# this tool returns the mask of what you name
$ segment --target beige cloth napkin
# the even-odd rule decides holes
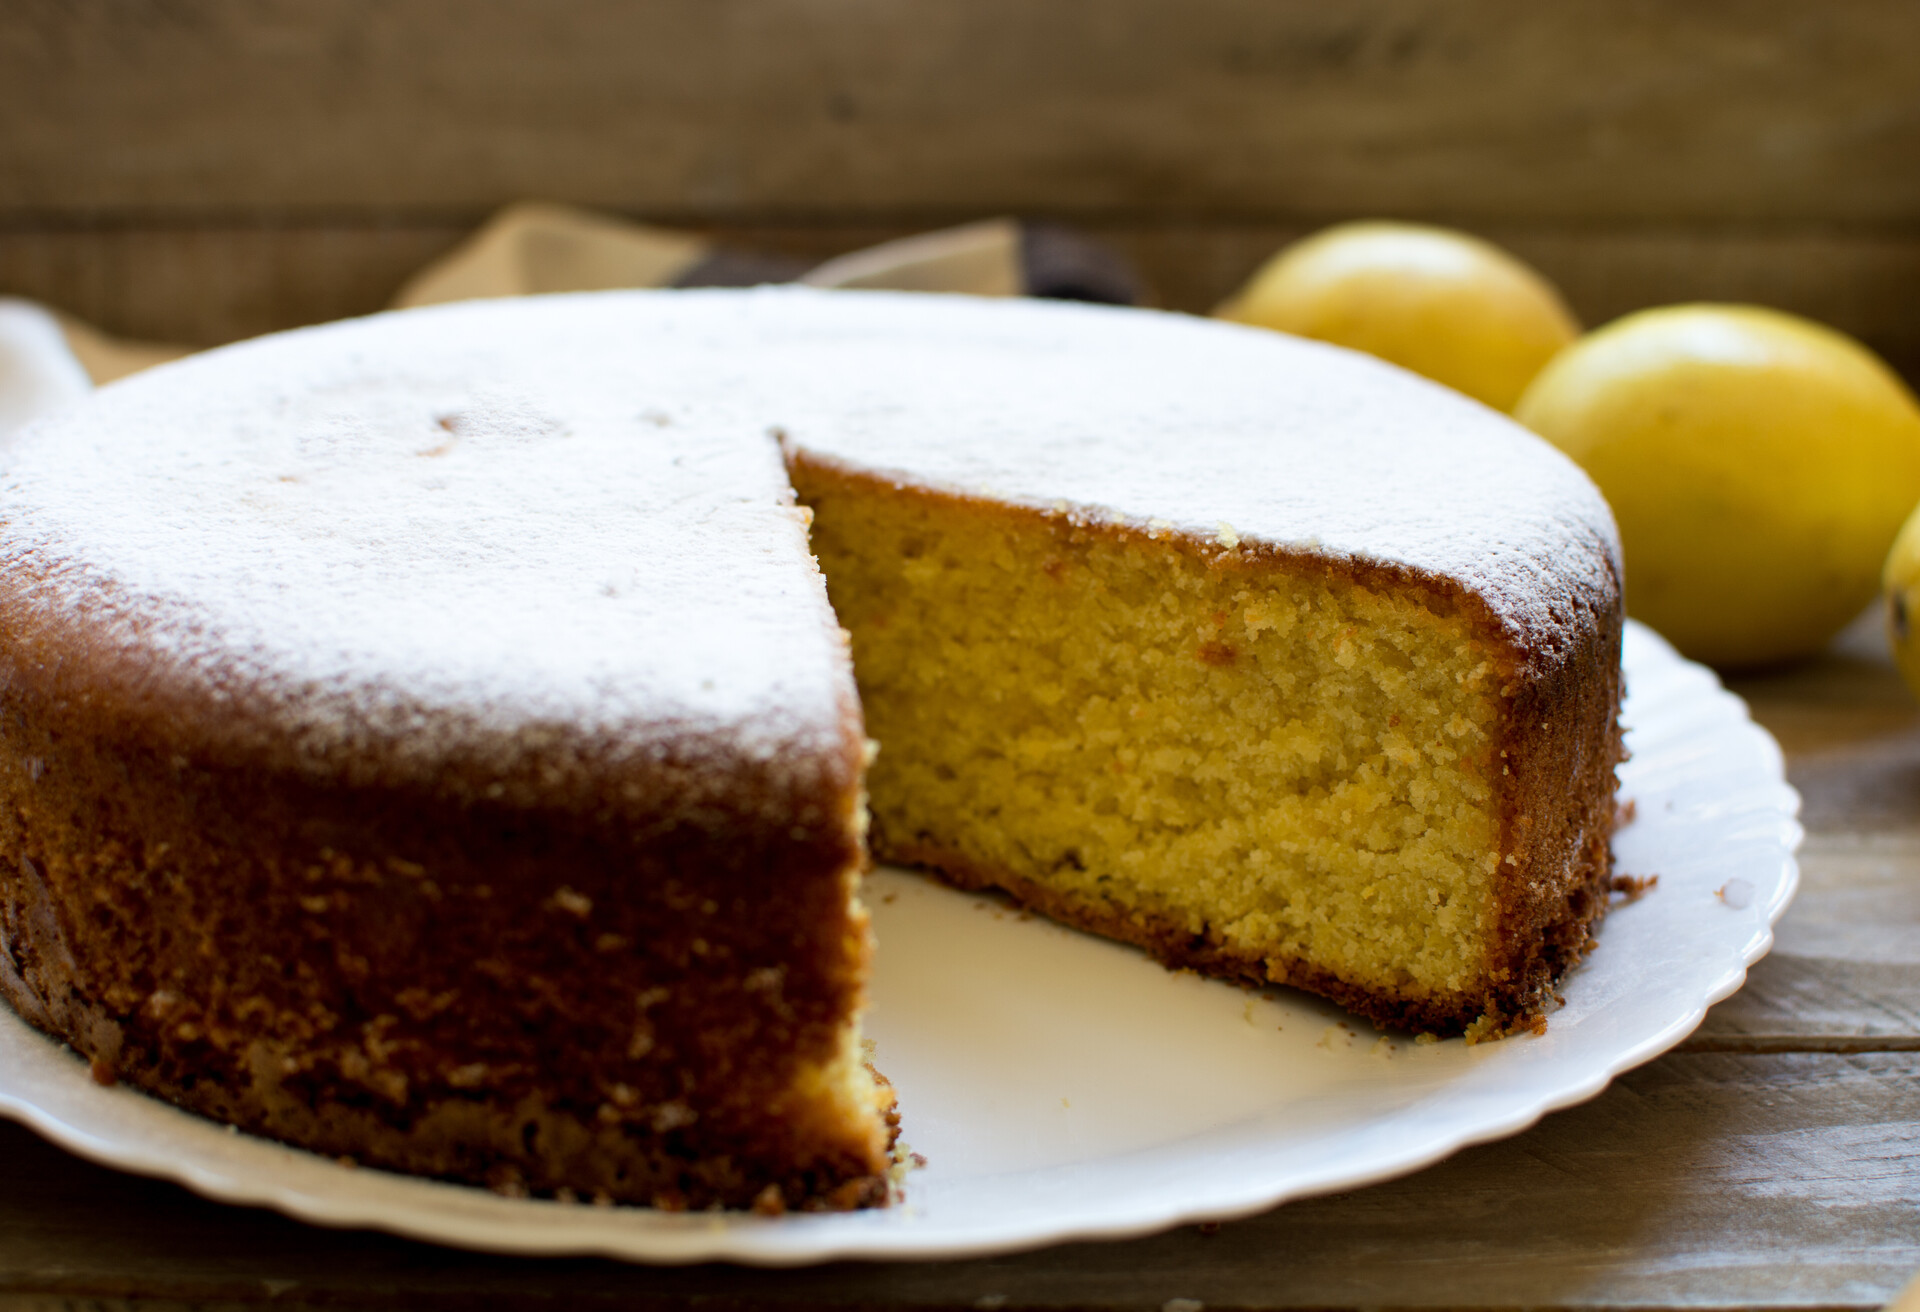
[[[695,234],[636,223],[553,203],[527,202],[505,208],[450,253],[426,266],[402,286],[390,308],[406,308],[469,299],[577,291],[688,285],[715,256],[716,243]],[[905,238],[837,257],[803,274],[797,281],[816,287],[954,292],[988,296],[1015,296],[1023,293],[1019,224],[1010,219],[996,219]]]
[[[1020,225],[1012,219],[1000,218],[907,237],[831,259],[797,280],[814,287],[961,293],[992,297],[1018,296],[1026,292]]]
[[[479,298],[574,291],[690,285],[715,254],[716,245],[706,238],[549,203],[529,202],[505,208],[457,248],[410,278],[393,300],[393,309]],[[798,282],[817,287],[953,292],[990,296],[1016,296],[1024,292],[1019,224],[1010,219],[995,219],[905,238],[837,257],[799,276]]]
[[[63,312],[52,310],[69,349],[95,385],[101,385],[140,370],[193,353],[196,348],[178,345],[143,342],[111,336]]]
[[[427,265],[405,283],[389,305],[397,309],[473,299],[575,291],[669,286],[707,255],[711,243],[696,235],[630,222],[557,204],[529,202],[507,207],[449,253]]]

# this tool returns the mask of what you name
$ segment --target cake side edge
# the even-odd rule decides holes
[[[154,755],[149,746],[89,739],[58,715],[24,715],[18,685],[0,746],[0,995],[29,1023],[72,1046],[104,1082],[125,1082],[200,1114],[330,1156],[522,1194],[597,1197],[673,1210],[723,1206],[782,1212],[885,1205],[896,1121],[891,1090],[866,1064],[857,1033],[873,944],[855,889],[868,860],[858,827],[856,782],[820,802],[839,818],[802,844],[745,816],[717,817],[718,830],[648,847],[567,816],[491,813],[419,795],[395,798]],[[731,891],[749,904],[793,897],[779,924],[730,923],[729,884],[710,870],[739,876]],[[798,937],[808,946],[789,963],[773,945]],[[622,908],[621,883],[640,888]],[[846,750],[859,759],[857,723]]]
[[[1497,752],[1502,763],[1500,861],[1489,972],[1499,982],[1496,1005],[1470,1034],[1488,1037],[1543,1028],[1546,1016],[1559,1004],[1558,983],[1599,943],[1594,935],[1609,909],[1612,883],[1611,839],[1617,810],[1617,766],[1626,758],[1620,714],[1624,695],[1621,649],[1624,624],[1617,579],[1609,607],[1604,601],[1585,607],[1587,622],[1569,627],[1579,636],[1559,650],[1529,652],[1509,642],[1506,672],[1511,704]]]

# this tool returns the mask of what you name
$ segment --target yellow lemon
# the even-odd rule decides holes
[[[1585,467],[1612,505],[1624,545],[1627,608],[1695,658],[1726,667],[1763,665],[1813,653],[1871,601],[1889,544],[1920,496],[1920,409],[1912,394],[1879,358],[1844,334],[1794,316],[1757,307],[1693,305],[1638,312],[1589,335],[1554,360],[1527,390],[1514,414]]]
[[[1508,412],[1539,369],[1579,333],[1580,327],[1553,286],[1531,268],[1492,244],[1454,230],[1422,225],[1377,221],[1340,224],[1293,244],[1272,257],[1237,295],[1215,311],[1218,317],[1326,341],[1370,353]]]

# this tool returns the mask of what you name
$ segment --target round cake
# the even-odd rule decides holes
[[[871,944],[858,893],[871,802],[873,849],[1222,977],[1313,988],[1383,1022],[1482,1035],[1537,1025],[1605,905],[1619,690],[1619,550],[1604,502],[1571,463],[1498,415],[1404,373],[1339,350],[1176,316],[1059,305],[769,289],[567,296],[416,310],[261,339],[149,371],[19,434],[7,454],[0,587],[0,994],[116,1077],[257,1133],[402,1171],[662,1206],[849,1207],[885,1201],[893,1098],[863,1060],[858,1027]]]

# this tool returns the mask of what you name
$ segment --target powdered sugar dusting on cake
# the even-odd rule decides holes
[[[315,759],[348,754],[380,737],[430,760],[488,741],[492,768],[509,769],[516,753],[570,759],[565,740],[618,754],[664,736],[777,768],[835,750],[852,693],[844,652],[774,443],[735,411],[710,412],[666,359],[651,356],[632,307],[547,305],[393,316],[263,340],[135,378],[15,442],[5,480],[8,555],[46,575],[48,602],[214,696],[235,687],[264,698]],[[729,363],[705,371],[724,391]]]
[[[1582,474],[1539,440],[1471,402],[1350,353],[1173,315],[946,298],[760,289],[754,292],[614,293],[433,308],[262,339],[140,375],[17,437],[4,475],[5,555],[38,584],[37,607],[143,651],[209,696],[259,695],[319,759],[377,736],[427,769],[485,740],[496,762],[569,735],[618,756],[670,733],[779,768],[840,740],[852,694],[846,663],[772,434],[818,453],[950,488],[1142,523],[1156,517],[1207,540],[1308,547],[1456,578],[1511,624],[1551,637],[1616,585],[1618,548],[1607,509]]]
[[[1064,501],[1080,512],[1215,540],[1226,523],[1239,543],[1308,549],[1331,557],[1361,559],[1456,580],[1529,641],[1553,646],[1583,623],[1573,612],[1611,604],[1618,591],[1619,543],[1611,513],[1587,476],[1553,447],[1506,418],[1452,391],[1353,352],[1259,330],[1171,315],[1061,304],[1029,304],[1019,312],[977,302],[928,307],[923,298],[873,296],[806,323],[803,316],[764,315],[761,335],[798,380],[788,431],[793,444],[812,453],[922,482],[1052,509]]]

